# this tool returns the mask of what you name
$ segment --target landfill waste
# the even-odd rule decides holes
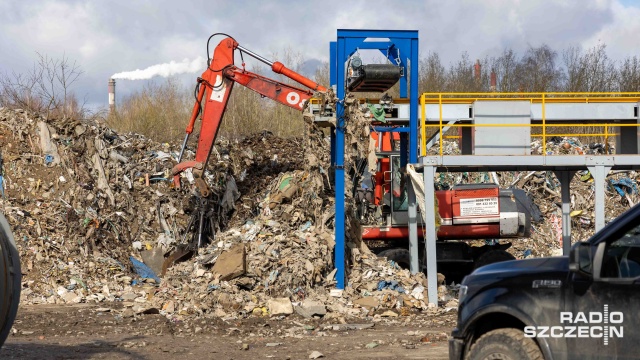
[[[131,256],[130,260],[135,273],[140,276],[144,280],[151,280],[154,282],[159,284],[161,281],[159,277],[155,273],[152,269],[143,262]],[[135,285],[135,279],[133,283]]]
[[[20,110],[0,109],[0,137],[2,144],[4,197],[0,205],[14,229],[19,251],[24,264],[22,303],[39,304],[123,301],[126,316],[157,312],[173,318],[202,315],[224,317],[259,316],[294,313],[311,317],[334,313],[356,316],[366,315],[366,310],[353,302],[364,295],[379,298],[381,308],[409,307],[415,310],[429,308],[424,301],[426,278],[423,274],[413,275],[371,252],[361,240],[358,221],[352,215],[347,218],[347,289],[334,293],[336,281],[333,261],[334,239],[334,201],[329,168],[329,148],[326,135],[307,118],[305,136],[295,139],[283,139],[266,132],[236,141],[220,139],[215,146],[205,178],[223,204],[215,221],[215,237],[208,238],[199,249],[179,248],[190,241],[187,234],[194,199],[188,188],[174,189],[169,171],[176,163],[178,144],[157,143],[137,134],[120,134],[102,124],[63,118],[52,119]],[[347,128],[348,153],[345,159],[345,179],[349,190],[355,160],[367,155],[369,134],[364,115],[357,118],[357,109],[347,106],[355,118]],[[397,289],[423,289],[415,297]],[[392,288],[377,289],[380,280],[395,284]],[[193,148],[188,148],[187,155],[193,156]],[[189,182],[188,171],[182,181]]]
[[[229,319],[253,316],[352,317],[406,316],[417,311],[435,315],[456,309],[455,284],[447,285],[439,277],[438,304],[427,304],[427,278],[423,273],[413,274],[393,262],[376,256],[361,239],[360,221],[354,214],[353,185],[359,182],[354,173],[360,159],[372,160],[368,121],[354,100],[346,99],[345,145],[347,278],[345,290],[337,290],[333,259],[335,214],[328,137],[305,116],[305,133],[301,138],[283,139],[265,131],[240,140],[218,139],[210,158],[205,178],[218,200],[211,221],[215,235],[203,240],[198,249],[184,246],[192,241],[188,229],[195,200],[188,186],[174,189],[170,170],[177,162],[179,144],[158,143],[137,134],[119,134],[103,124],[64,118],[50,118],[24,111],[0,108],[0,133],[3,195],[0,206],[13,230],[22,263],[22,302],[26,304],[55,304],[93,302],[109,307],[109,303],[121,302],[122,317],[158,313],[176,321],[187,317],[210,316]],[[531,239],[515,239],[511,252],[518,258],[549,255],[561,247],[559,182],[551,172],[510,172],[497,175],[501,186],[517,186],[526,190],[540,209],[540,221],[534,224]],[[578,173],[572,180],[572,210],[581,211],[572,216],[574,241],[584,240],[593,233],[593,182]],[[631,172],[610,173],[611,189],[607,190],[606,217],[610,220],[638,201],[637,188],[638,174]],[[437,186],[443,188],[459,183],[488,181],[489,173],[437,173]],[[552,153],[590,149],[572,138],[546,145]],[[442,148],[451,153],[458,151],[456,142],[444,142]],[[183,183],[189,183],[190,172],[183,173]],[[194,156],[191,145],[185,155]],[[532,150],[542,146],[534,141]]]

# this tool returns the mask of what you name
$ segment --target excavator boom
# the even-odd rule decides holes
[[[181,162],[173,168],[174,184],[179,187],[179,174],[186,169],[193,168],[196,176],[196,184],[202,195],[207,196],[208,191],[204,182],[198,180],[202,175],[216,139],[234,84],[238,83],[258,93],[263,96],[295,109],[302,111],[306,103],[313,95],[314,91],[325,92],[326,88],[286,67],[281,62],[271,62],[260,56],[240,46],[234,39],[227,37],[220,42],[216,47],[209,65],[198,80],[199,89],[180,155],[180,162],[190,134],[192,133],[198,115],[202,112],[202,119],[195,159],[191,161]],[[304,89],[289,85],[246,70],[234,66],[234,53],[236,49],[271,66],[272,70],[297,82],[312,90]]]
[[[217,137],[233,87],[237,83],[257,92],[263,96],[300,111],[304,110],[306,102],[314,95],[314,91],[325,92],[326,88],[286,67],[282,63],[270,61],[240,46],[233,38],[226,36],[214,49],[213,56],[208,62],[207,68],[198,79],[196,99],[177,163],[172,170],[175,188],[180,188],[180,173],[191,168],[194,179],[194,207],[190,210],[191,218],[187,227],[187,232],[193,231],[192,240],[187,244],[182,246],[168,258],[163,265],[165,269],[174,261],[188,255],[201,246],[207,237],[214,235],[218,222],[212,214],[220,203],[214,194],[212,197],[211,191],[204,179],[205,168]],[[268,64],[275,73],[281,74],[303,85],[308,89],[298,88],[246,70],[243,58],[242,69],[234,65],[234,55],[236,50],[253,57],[264,63]],[[194,129],[196,120],[201,114],[201,123],[195,159],[182,162],[183,155],[190,136]]]

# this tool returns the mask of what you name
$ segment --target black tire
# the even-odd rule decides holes
[[[19,256],[12,233],[6,220],[2,214],[0,214],[0,311],[0,347],[3,345],[12,327],[17,313],[19,303],[21,288],[21,274]]]
[[[400,248],[391,249],[385,250],[379,253],[377,257],[385,257],[389,260],[391,260],[398,264],[401,268],[406,269],[410,269],[410,254],[408,249]]]
[[[477,258],[474,263],[474,270],[482,266],[488,265],[494,263],[505,261],[515,260],[515,257],[506,251],[504,250],[491,250],[484,253]]]
[[[512,328],[504,328],[491,331],[481,336],[471,347],[465,358],[467,360],[487,360],[491,359],[514,360],[543,360],[544,358],[537,344],[533,338],[527,338],[521,330]]]

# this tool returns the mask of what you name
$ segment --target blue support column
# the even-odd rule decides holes
[[[345,212],[344,131],[344,106],[342,102],[345,96],[345,65],[350,56],[359,49],[374,49],[380,51],[395,63],[398,58],[405,74],[400,80],[400,97],[407,98],[407,88],[410,87],[410,117],[409,128],[389,128],[383,131],[399,132],[404,135],[401,143],[402,151],[402,166],[408,163],[417,163],[418,145],[417,137],[418,123],[417,119],[418,109],[418,31],[390,30],[358,30],[338,29],[337,34],[337,42],[330,43],[330,77],[331,85],[335,85],[335,91],[339,101],[336,106],[336,123],[335,135],[332,135],[332,162],[335,178],[335,260],[337,288],[344,289],[345,285]],[[413,243],[413,253],[417,248],[417,233],[415,225],[416,218],[415,205],[415,194],[410,191],[408,200],[412,208],[414,231],[410,231],[410,236]],[[412,271],[416,271],[417,254],[412,253],[416,259],[412,259]],[[382,41],[376,40],[386,38],[390,41]],[[368,39],[377,39],[373,41],[364,41]]]
[[[400,132],[400,165],[403,169],[407,164],[408,146],[409,145],[407,141],[408,137],[406,132],[402,132],[401,134]]]
[[[329,62],[330,70],[330,85],[335,91],[337,82],[337,46],[336,42],[330,42],[330,58]],[[331,129],[330,136],[330,166],[334,167],[336,158],[336,138],[335,129]]]
[[[337,289],[345,289],[345,188],[344,165],[344,105],[342,101],[339,101],[336,107],[336,115],[337,125],[335,131],[336,146],[335,163],[335,247],[335,258]],[[344,64],[336,62],[336,94],[339,99],[344,101],[345,93],[345,74],[343,69]],[[345,39],[340,36],[340,31],[338,31],[337,52],[337,60],[346,59]]]
[[[409,154],[409,162],[414,164],[417,163],[418,146],[418,69],[419,65],[418,54],[418,44],[417,31],[416,33],[416,37],[411,39],[410,68],[411,69],[410,76],[410,136],[409,143],[410,141]]]

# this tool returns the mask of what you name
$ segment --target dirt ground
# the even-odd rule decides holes
[[[219,318],[197,318],[187,321],[175,321],[158,314],[139,315],[125,318],[117,311],[86,304],[21,306],[13,331],[0,351],[0,359],[165,359],[184,358],[209,359],[309,359],[312,352],[317,351],[324,355],[322,359],[448,359],[447,337],[455,323],[455,312],[437,316],[413,315],[405,317],[374,319],[344,319],[349,324],[361,324],[372,327],[361,329],[346,329],[339,319],[305,319],[296,315],[285,318],[261,318],[251,317],[240,320],[223,320]]]

